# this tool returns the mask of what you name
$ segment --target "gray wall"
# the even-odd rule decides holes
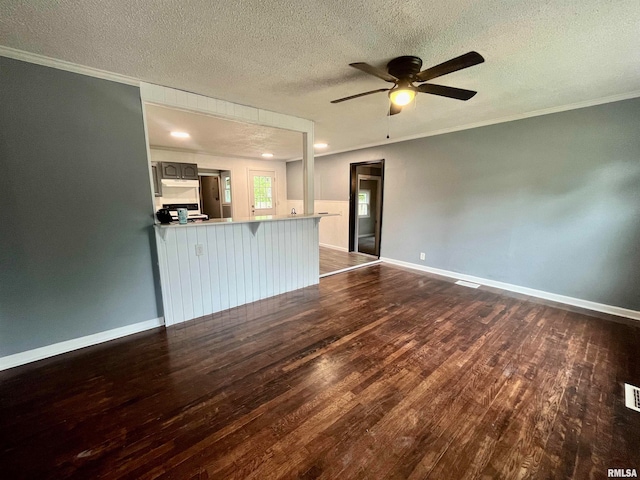
[[[640,98],[618,102],[334,155],[317,158],[315,162],[317,198],[325,200],[348,200],[349,163],[385,158],[385,185],[381,245],[382,256],[636,310],[640,307]],[[288,199],[300,198],[300,162],[287,164]],[[419,252],[426,252],[426,262],[419,261]]]
[[[0,211],[3,217],[0,231],[0,357],[46,345],[152,319],[158,317],[150,240],[152,201],[148,172],[140,96],[137,88],[0,57]]]

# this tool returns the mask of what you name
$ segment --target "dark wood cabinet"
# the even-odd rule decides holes
[[[173,179],[196,180],[198,179],[198,168],[197,164],[180,163],[172,162],[163,162],[160,164],[161,172],[161,178],[166,179]]]

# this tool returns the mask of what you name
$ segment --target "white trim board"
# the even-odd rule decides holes
[[[347,248],[328,244],[320,243],[319,246],[331,249],[336,250],[343,252],[348,252],[348,250]]]
[[[144,103],[173,108],[189,112],[195,112],[246,123],[268,126],[313,135],[314,121],[294,116],[235,103],[173,88],[140,81],[140,94]]]
[[[11,355],[0,358],[0,371],[58,355],[123,337],[155,328],[165,325],[163,317],[159,317],[150,320],[105,331],[45,346]]]
[[[354,270],[365,267],[367,267],[378,264],[382,263],[382,261],[378,259],[371,262],[366,263],[352,266],[341,269],[323,274],[319,275],[319,278],[323,278],[334,275]]]
[[[486,279],[460,273],[412,263],[393,259],[385,257],[380,257],[383,262],[412,269],[456,279],[513,292],[519,293],[530,296],[595,311],[640,321],[640,311],[633,310],[599,303],[567,296],[552,293],[493,280]]]
[[[115,73],[62,60],[12,48],[0,45],[0,55],[5,57],[66,71],[125,84],[136,86],[140,86],[140,80],[128,76]]]

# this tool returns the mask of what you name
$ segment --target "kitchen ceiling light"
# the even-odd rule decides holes
[[[169,134],[172,136],[178,138],[189,138],[190,136],[191,135],[185,132],[173,131]]]
[[[398,106],[404,106],[410,103],[415,98],[416,90],[412,87],[402,87],[390,91],[389,96],[391,102]]]
[[[271,153],[264,153],[263,152],[262,157],[267,158],[272,158],[274,155]]]
[[[314,147],[319,149],[323,149],[328,147],[328,144],[326,143],[318,143],[314,144]]]

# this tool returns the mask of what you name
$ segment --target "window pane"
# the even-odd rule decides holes
[[[254,196],[255,208],[260,209],[268,209],[272,208],[272,198],[271,177],[267,176],[253,176],[254,192]]]
[[[362,190],[358,192],[358,216],[369,216],[369,212],[370,192],[369,190]]]
[[[228,176],[223,176],[222,179],[223,183],[223,187],[224,203],[231,203],[231,190],[230,177]]]

